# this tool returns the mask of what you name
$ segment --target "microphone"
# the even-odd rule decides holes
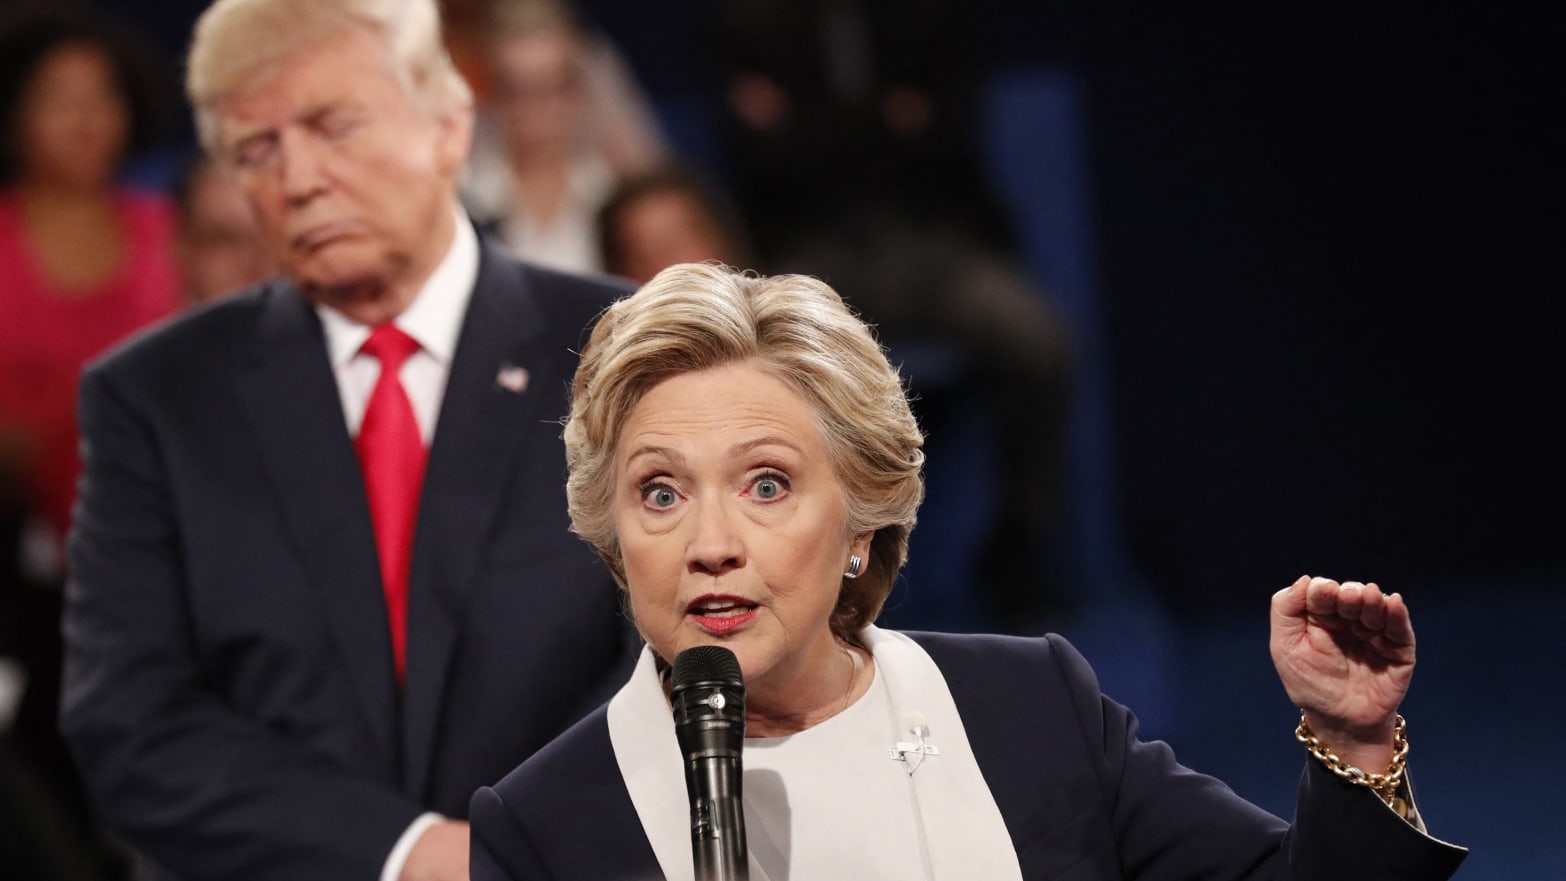
[[[742,754],[744,734],[744,687],[739,664],[733,652],[720,646],[697,646],[681,652],[673,662],[671,698],[678,742],[684,758],[686,784],[691,810],[691,831],[695,881],[748,881],[749,877],[742,795]]]

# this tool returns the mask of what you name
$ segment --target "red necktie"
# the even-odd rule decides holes
[[[420,349],[417,342],[390,323],[377,325],[360,351],[380,361],[380,374],[367,405],[355,445],[361,466],[378,553],[398,684],[405,680],[409,573],[419,498],[427,454],[412,407],[399,379],[399,371],[406,358]]]

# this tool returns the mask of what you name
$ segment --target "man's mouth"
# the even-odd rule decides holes
[[[352,231],[351,225],[343,221],[334,221],[316,225],[297,235],[293,239],[292,243],[296,249],[308,251],[316,249],[330,242],[347,235]]]

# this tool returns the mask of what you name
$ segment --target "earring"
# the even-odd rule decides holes
[[[862,557],[852,554],[849,558],[848,568],[845,573],[845,577],[851,579],[856,578],[860,575],[863,563]]]

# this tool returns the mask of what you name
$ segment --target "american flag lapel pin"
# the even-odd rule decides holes
[[[526,390],[529,379],[529,375],[526,369],[509,363],[503,363],[497,372],[496,385],[500,388],[515,394],[521,394]]]

